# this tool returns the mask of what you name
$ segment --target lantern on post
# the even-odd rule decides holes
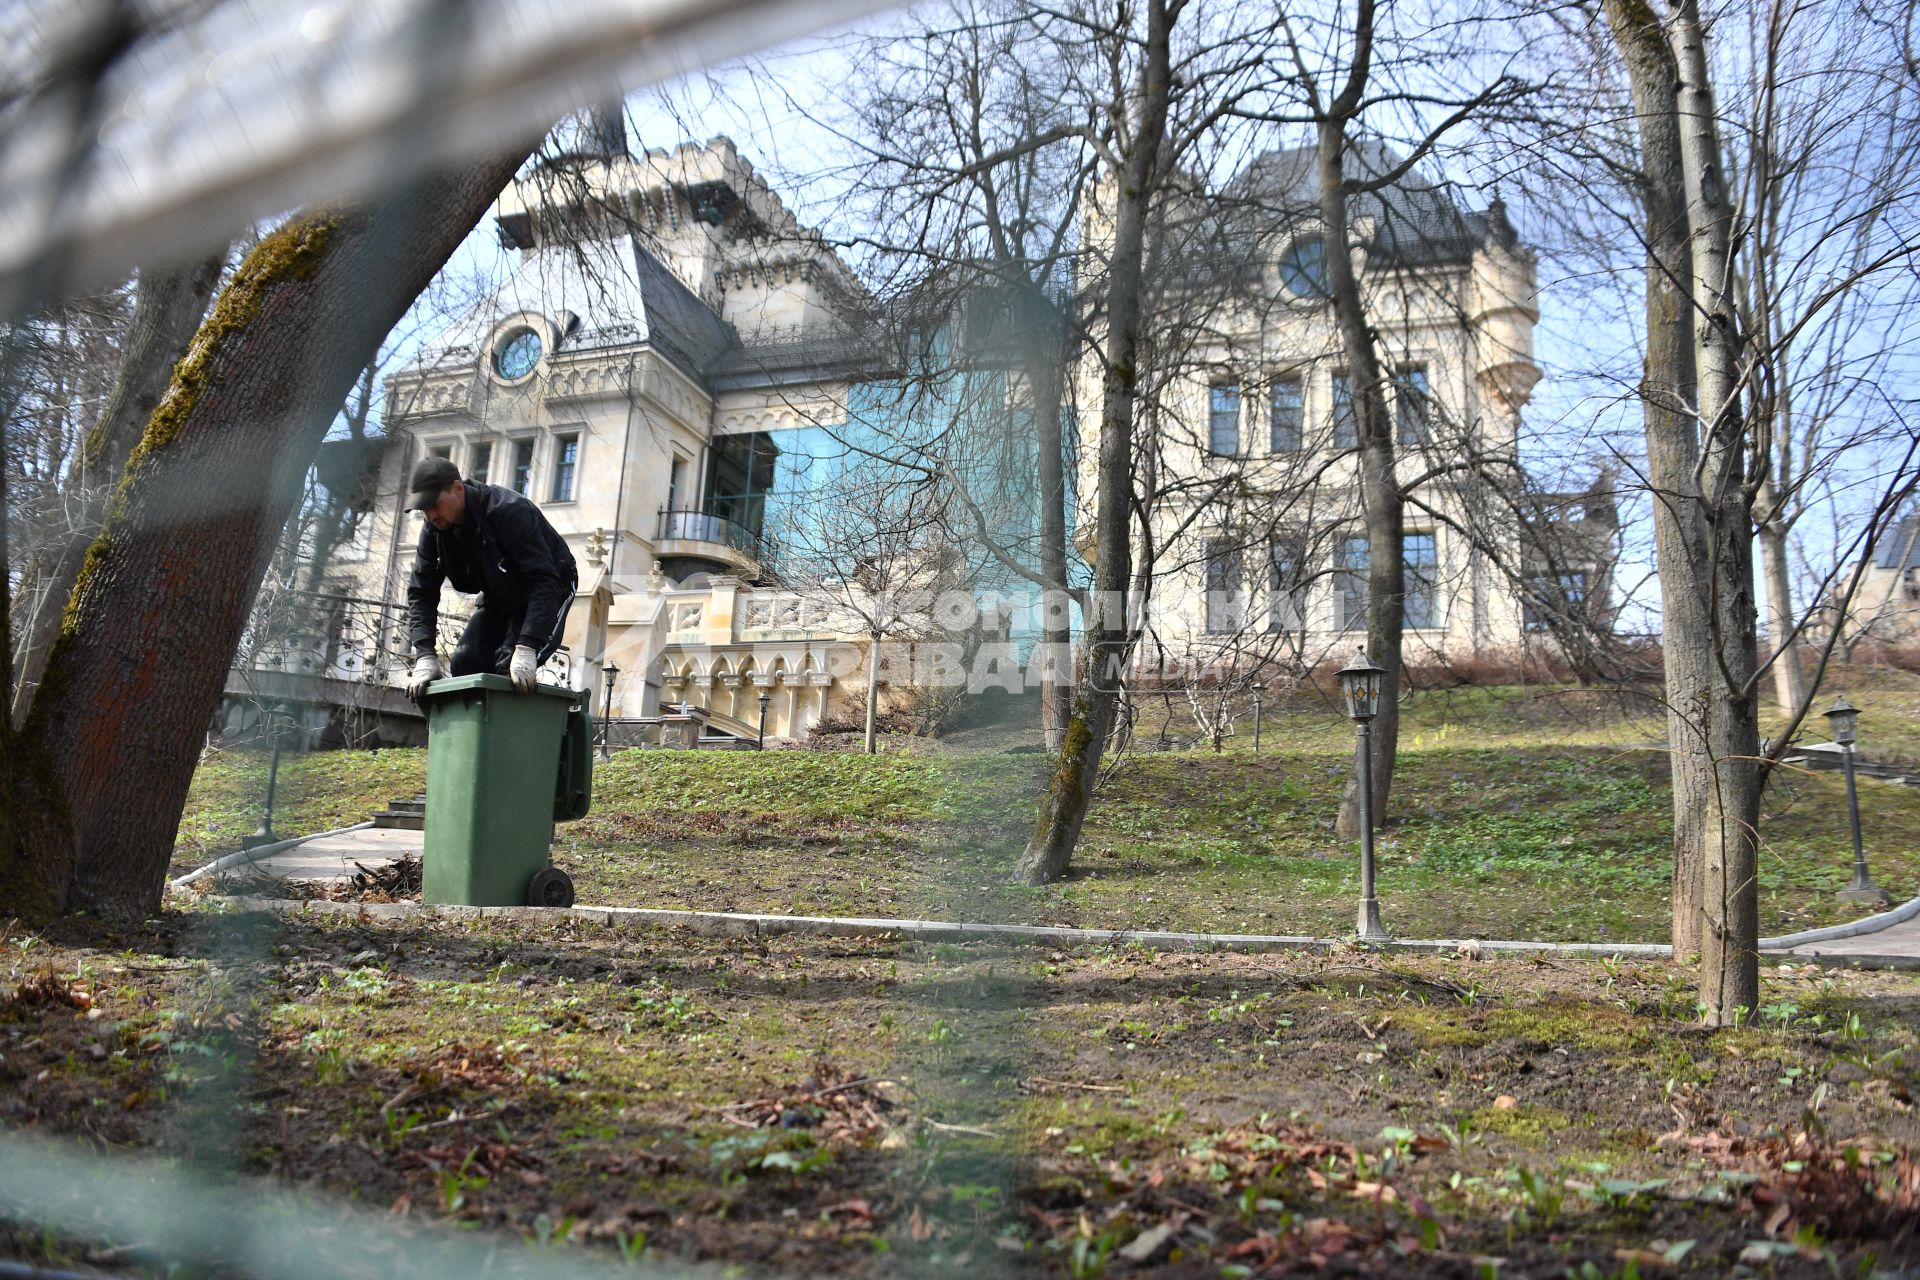
[[[606,688],[603,703],[603,715],[601,757],[603,761],[610,760],[610,723],[615,681],[620,669],[609,662],[604,668],[603,673]]]
[[[261,823],[251,835],[242,838],[241,846],[244,851],[277,843],[282,839],[272,829],[277,787],[277,776],[281,758],[286,719],[290,717],[291,706],[283,702],[268,702],[264,710],[264,727],[271,746],[269,777]]]
[[[1824,714],[1829,721],[1832,740],[1842,748],[1843,763],[1853,857],[1852,881],[1836,895],[1843,901],[1866,903],[1884,903],[1888,899],[1886,893],[1871,881],[1864,855],[1854,766],[1859,710],[1842,697]]]
[[[1363,651],[1337,673],[1348,716],[1355,722],[1357,731],[1356,762],[1361,831],[1361,898],[1357,918],[1357,934],[1363,943],[1382,943],[1392,940],[1381,922],[1375,891],[1375,860],[1373,799],[1371,791],[1371,721],[1377,716],[1381,701],[1382,680],[1387,670],[1372,662]]]

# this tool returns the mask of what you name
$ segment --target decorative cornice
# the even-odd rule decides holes
[[[715,415],[714,430],[716,435],[743,432],[768,431],[820,425],[842,425],[846,421],[844,408],[830,401],[815,401],[744,407],[724,410]]]
[[[633,363],[631,357],[619,358],[577,358],[554,370],[549,376],[545,393],[550,403],[624,395],[629,389],[629,374]]]
[[[399,407],[390,410],[390,422],[401,425],[413,419],[446,414],[474,414],[474,371],[469,367],[453,373],[396,378],[389,386],[388,404]]]

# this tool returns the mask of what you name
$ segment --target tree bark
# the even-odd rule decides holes
[[[865,697],[864,753],[875,754],[876,750],[878,674],[882,637],[877,634],[870,636]]]
[[[1137,637],[1130,600],[1131,551],[1132,439],[1139,372],[1147,216],[1157,185],[1171,89],[1171,32],[1183,0],[1148,0],[1145,57],[1141,70],[1136,130],[1124,173],[1115,174],[1115,235],[1109,272],[1102,407],[1096,479],[1096,530],[1093,593],[1085,627],[1089,642],[1078,689],[1048,789],[1039,808],[1034,832],[1018,863],[1017,876],[1029,884],[1051,883],[1067,873],[1097,780],[1101,757],[1113,727],[1121,685]]]
[[[1066,653],[1072,642],[1069,590],[1066,515],[1067,490],[1061,420],[1065,352],[1060,319],[1045,298],[1036,301],[1036,327],[1044,325],[1047,340],[1034,345],[1041,357],[1030,362],[1027,372],[1035,427],[1040,511],[1039,567],[1043,583],[1043,641],[1051,655]],[[1061,676],[1058,663],[1048,662],[1040,692],[1044,739],[1047,750],[1057,753],[1063,745],[1073,702],[1073,687]]]
[[[1758,1011],[1757,827],[1762,776],[1758,756],[1752,506],[1758,479],[1749,473],[1742,404],[1741,341],[1733,285],[1733,207],[1722,164],[1704,31],[1695,0],[1679,0],[1672,34],[1680,75],[1678,109],[1691,230],[1696,358],[1700,417],[1705,429],[1702,484],[1710,541],[1709,582],[1714,661],[1706,675],[1706,749],[1712,784],[1704,828],[1702,949],[1699,988],[1704,1020],[1711,1025],[1733,1025]]]
[[[1356,462],[1369,552],[1367,646],[1370,657],[1382,668],[1380,708],[1371,728],[1371,816],[1375,828],[1384,822],[1396,758],[1405,590],[1403,534],[1404,503],[1395,472],[1395,441],[1379,357],[1350,251],[1351,233],[1345,163],[1348,123],[1358,115],[1370,77],[1373,3],[1363,0],[1356,9],[1354,54],[1345,83],[1316,123],[1317,168],[1328,290],[1347,368],[1358,447]],[[1362,829],[1358,762],[1349,778],[1336,824],[1336,835],[1357,840]]]
[[[1678,67],[1657,16],[1639,0],[1607,0],[1605,7],[1612,34],[1627,69],[1640,139],[1644,233],[1648,254],[1645,310],[1647,357],[1640,390],[1662,609],[1662,642],[1673,812],[1672,945],[1677,959],[1700,951],[1702,899],[1702,832],[1711,788],[1701,715],[1712,665],[1712,636],[1707,609],[1708,540],[1698,481],[1700,438],[1692,408],[1697,394],[1692,329],[1692,270],[1686,190],[1677,111]]]
[[[36,585],[37,598],[18,638],[18,684],[10,684],[14,722],[22,722],[59,629],[61,610],[69,599],[87,550],[95,538],[112,488],[170,381],[172,370],[202,321],[225,260],[225,250],[201,260],[142,273],[126,338],[122,363],[101,416],[86,438],[74,483],[78,491],[78,514],[72,531]]]
[[[526,155],[523,151],[417,179],[399,192],[369,203],[303,212],[261,242],[222,291],[137,444],[86,556],[21,736],[43,768],[35,801],[52,826],[0,853],[0,900],[30,903],[43,912],[82,909],[116,920],[138,919],[158,909],[181,811],[204,736],[271,548],[297,501],[302,478],[354,379],[374,356],[379,343],[486,210]]]
[[[1800,664],[1800,645],[1792,639],[1796,620],[1788,563],[1787,523],[1777,505],[1763,497],[1764,515],[1757,520],[1757,536],[1768,609],[1768,627],[1773,649],[1771,658],[1775,697],[1780,707],[1790,714],[1805,704],[1809,696],[1806,675]]]

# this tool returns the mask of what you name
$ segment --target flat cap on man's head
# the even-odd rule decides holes
[[[431,456],[423,459],[414,466],[409,483],[410,494],[407,506],[409,510],[420,511],[432,506],[442,492],[460,479],[458,470],[448,458]]]

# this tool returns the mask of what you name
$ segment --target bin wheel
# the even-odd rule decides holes
[[[550,866],[537,871],[529,881],[526,892],[527,905],[545,907],[571,907],[574,902],[574,888],[570,877],[563,871]]]

